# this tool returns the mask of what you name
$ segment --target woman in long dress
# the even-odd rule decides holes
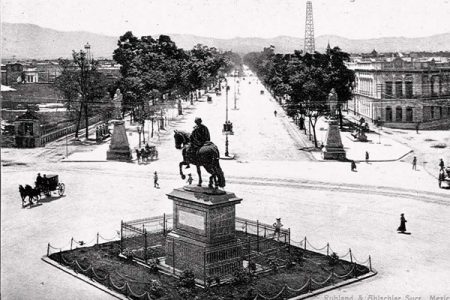
[[[400,219],[400,225],[397,230],[398,231],[402,233],[404,233],[406,230],[406,224],[407,220],[404,218],[404,214],[402,212]]]

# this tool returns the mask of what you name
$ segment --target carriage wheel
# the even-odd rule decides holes
[[[65,189],[65,185],[63,183],[59,183],[57,187],[58,193],[61,197],[64,193]]]

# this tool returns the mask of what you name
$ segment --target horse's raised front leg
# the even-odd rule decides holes
[[[199,178],[198,185],[196,186],[200,186],[202,185],[201,170],[199,165],[197,165],[197,170],[198,178]]]
[[[187,165],[187,163],[183,161],[179,163],[179,169],[182,180],[183,178],[183,180],[187,177],[183,174],[182,170],[182,166],[184,165]]]

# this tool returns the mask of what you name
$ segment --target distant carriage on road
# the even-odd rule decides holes
[[[438,183],[440,188],[442,188],[445,186],[448,188],[450,188],[450,167],[448,167],[443,170],[440,171],[438,178]]]
[[[146,163],[149,159],[151,160],[158,159],[158,151],[154,145],[148,146],[150,145],[146,145],[144,149],[143,147],[141,150],[136,149],[136,151],[138,162],[142,161],[143,162],[145,161]]]

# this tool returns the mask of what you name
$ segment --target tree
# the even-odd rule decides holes
[[[61,75],[56,78],[55,83],[58,89],[60,89],[65,96],[66,106],[69,111],[74,111],[76,116],[75,119],[76,128],[75,133],[75,138],[78,138],[78,133],[81,123],[82,114],[84,113],[86,131],[85,135],[88,139],[88,131],[89,127],[88,120],[92,104],[99,101],[104,98],[108,87],[106,77],[98,71],[98,63],[93,59],[89,61],[84,51],[77,52],[73,51],[72,56],[72,60],[60,59],[59,64],[62,70]]]
[[[289,110],[288,112],[290,116],[304,115],[309,118],[309,123],[313,130],[315,147],[317,146],[315,126],[319,117],[329,113],[327,102],[328,95],[333,87],[338,95],[338,104],[339,114],[342,127],[342,115],[341,110],[342,104],[351,99],[352,95],[352,89],[355,78],[354,73],[345,66],[345,62],[349,60],[349,55],[338,48],[328,49],[326,53],[322,53],[316,52],[312,54],[296,51],[292,54],[275,54],[273,45],[258,53],[254,52],[244,55],[244,60],[270,90],[276,99],[285,95],[289,95]]]

